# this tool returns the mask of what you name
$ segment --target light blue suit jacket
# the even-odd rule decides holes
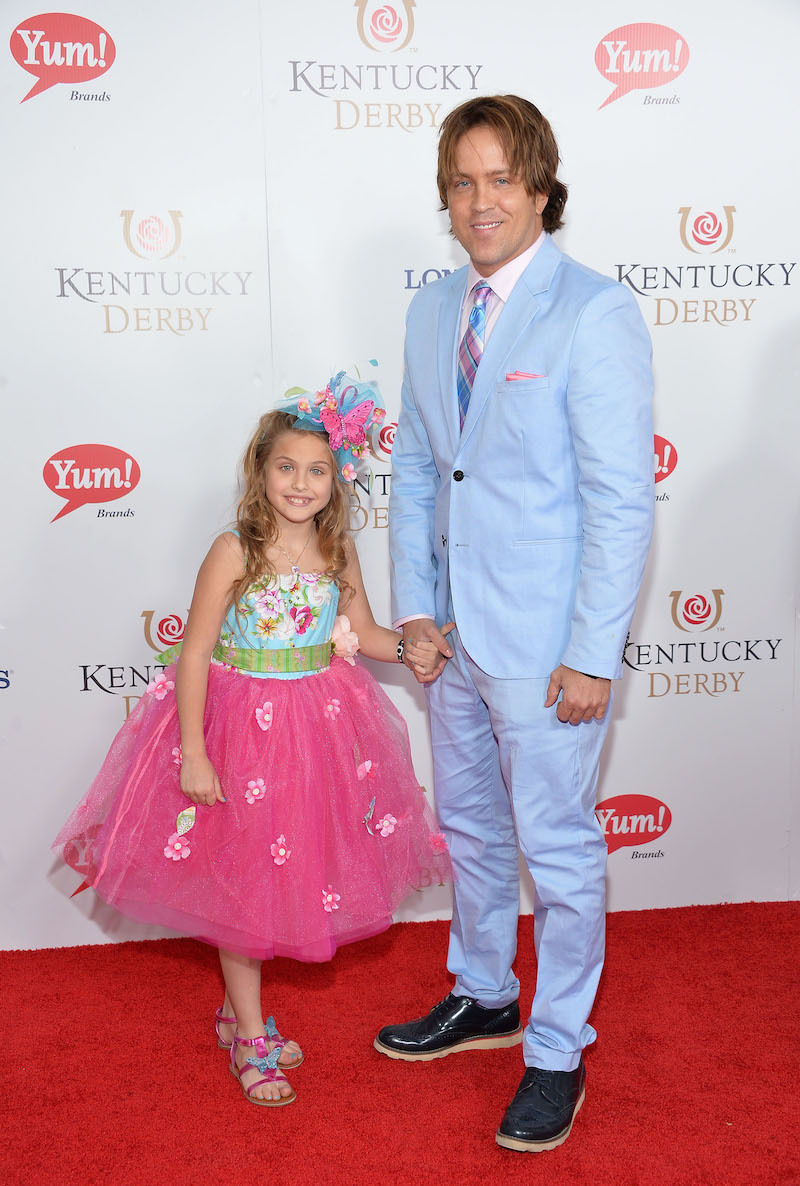
[[[651,533],[654,504],[651,352],[649,337],[633,295],[627,288],[573,261],[547,236],[512,292],[492,332],[478,370],[463,431],[459,432],[456,368],[460,314],[467,278],[466,267],[420,290],[409,307],[401,413],[394,443],[390,511],[393,619],[421,613],[446,621],[450,599],[463,646],[482,671],[500,678],[543,677],[561,663],[591,675],[619,678],[621,657],[640,584]],[[507,382],[506,374],[519,371],[543,377]]]

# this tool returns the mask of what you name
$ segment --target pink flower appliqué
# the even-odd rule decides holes
[[[343,467],[341,471],[342,478],[347,482],[352,482],[356,479],[357,472],[355,467],[352,463],[348,462]]]
[[[381,836],[386,837],[394,832],[397,819],[392,815],[387,813],[384,817],[377,822],[376,826]]]
[[[183,836],[176,832],[170,838],[164,850],[164,856],[175,861],[187,858],[190,854],[190,846]]]
[[[311,609],[306,606],[301,607],[291,607],[290,614],[294,622],[295,630],[296,634],[304,634],[309,627],[313,622],[313,615]]]
[[[159,673],[159,675],[147,685],[147,692],[154,694],[159,701],[164,699],[168,692],[175,688],[174,681],[165,679],[167,678],[163,673]]]
[[[280,835],[276,842],[272,843],[270,847],[271,854],[276,865],[283,865],[291,854],[291,850],[287,846],[286,840],[284,835]]]
[[[363,780],[367,778],[375,778],[376,765],[370,760],[366,760],[357,766],[357,776],[359,780]]]
[[[326,705],[324,712],[328,720],[335,720],[340,713],[340,701],[333,697]]]
[[[259,778],[248,782],[245,792],[246,801],[251,804],[265,797],[266,791],[264,780]]]
[[[255,714],[259,727],[265,731],[271,727],[273,718],[272,713],[272,702],[266,702],[261,706],[255,709]]]
[[[182,746],[178,745],[172,749],[173,762],[179,769],[182,764]]]
[[[311,411],[311,406],[307,398],[303,398],[298,401],[298,411],[303,413],[307,413]]]
[[[349,618],[344,615],[339,615],[335,619],[332,631],[331,641],[335,655],[342,658],[352,666],[356,665],[354,658],[359,648],[358,636],[351,630]]]
[[[431,847],[434,852],[443,853],[448,851],[447,841],[443,833],[439,832],[431,835],[430,840]]]
[[[338,906],[341,896],[333,892],[332,886],[328,885],[327,889],[322,890],[323,906],[324,910],[329,913],[339,908]]]
[[[386,413],[384,409],[379,407],[373,408],[372,417],[374,424],[379,424],[385,419]]]

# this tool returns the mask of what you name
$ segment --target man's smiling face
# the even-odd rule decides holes
[[[486,125],[478,125],[463,135],[455,146],[455,169],[448,186],[448,208],[453,232],[482,276],[489,277],[503,265],[523,253],[537,240],[542,229],[541,213],[547,202],[547,194],[528,195],[523,183],[509,167],[504,149],[495,132]]]

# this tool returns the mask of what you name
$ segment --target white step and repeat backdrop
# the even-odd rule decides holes
[[[465,262],[438,207],[434,178],[437,127],[450,108],[475,94],[517,92],[535,101],[554,123],[570,194],[561,248],[634,290],[653,336],[656,377],[656,534],[607,750],[598,813],[608,838],[611,909],[797,897],[800,828],[793,812],[799,694],[795,685],[797,537],[798,174],[792,135],[800,9],[790,0],[654,3],[624,4],[581,0],[548,11],[514,0],[445,0],[308,0],[300,6],[253,0],[90,3],[67,14],[44,14],[17,0],[3,4],[0,90],[4,166],[3,551],[0,692],[4,753],[0,947],[90,943],[154,933],[119,920],[90,893],[68,900],[77,878],[53,859],[48,842],[92,778],[113,736],[155,672],[154,655],[182,633],[197,564],[232,512],[237,458],[254,419],[290,385],[319,386],[335,369],[356,365],[379,377],[390,415],[373,444],[373,491],[361,488],[353,522],[376,616],[388,620],[387,535],[392,435],[399,401],[404,313],[415,290]],[[401,671],[375,665],[376,674],[408,719],[420,781],[431,787],[429,739],[421,696]],[[448,892],[433,888],[403,906],[404,920],[446,916]]]

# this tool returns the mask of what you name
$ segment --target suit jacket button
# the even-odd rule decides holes
[[[463,480],[465,474],[460,470],[456,470],[453,474],[454,480],[459,482]]]

